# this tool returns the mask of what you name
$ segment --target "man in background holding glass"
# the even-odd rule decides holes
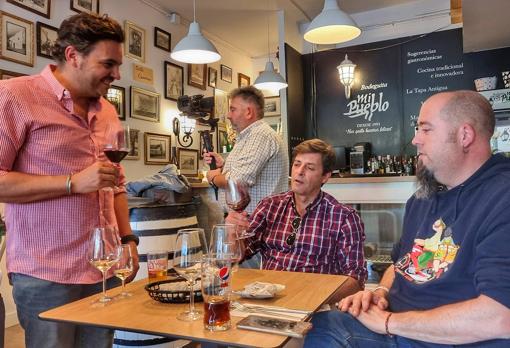
[[[225,199],[225,190],[227,186],[227,178],[247,184],[251,201],[245,210],[249,213],[253,212],[258,202],[266,196],[286,191],[288,187],[288,156],[280,136],[263,120],[264,114],[264,96],[259,90],[252,86],[234,89],[230,94],[230,105],[227,117],[238,134],[235,146],[225,161],[221,156],[214,152],[204,153],[204,161],[210,165],[212,157],[216,160],[217,169],[207,172],[207,181],[220,189],[219,201],[226,213],[228,209]]]
[[[53,53],[57,64],[48,66],[38,75],[16,78],[0,82],[0,201],[6,202],[7,242],[7,267],[20,322],[25,331],[26,347],[111,347],[113,331],[38,320],[40,312],[98,292],[101,288],[101,274],[87,262],[87,251],[91,228],[99,226],[100,211],[103,211],[108,225],[117,225],[123,242],[131,244],[135,264],[134,277],[138,267],[136,248],[137,237],[133,236],[130,228],[122,167],[116,167],[105,158],[102,150],[107,124],[122,129],[115,108],[102,97],[114,80],[120,79],[119,68],[122,63],[124,34],[120,25],[111,18],[79,13],[61,23]],[[119,186],[113,194],[100,189]]]
[[[260,251],[262,258],[262,268],[270,270],[289,271],[346,275],[348,278],[332,302],[338,301],[341,297],[355,292],[363,288],[367,273],[364,260],[363,245],[365,237],[363,224],[358,213],[352,208],[341,204],[333,197],[321,190],[322,185],[327,182],[331,175],[335,161],[335,155],[332,146],[319,139],[313,139],[302,142],[294,148],[291,172],[291,191],[267,197],[261,200],[249,218],[246,213],[230,212],[225,222],[248,228],[255,236],[246,240],[245,260]]]

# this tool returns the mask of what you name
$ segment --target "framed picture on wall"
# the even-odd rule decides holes
[[[138,160],[140,157],[139,139],[140,131],[137,129],[130,128],[130,151],[126,157],[124,158],[127,160]]]
[[[171,136],[169,135],[153,133],[149,133],[145,132],[144,135],[144,163],[147,164],[158,164],[158,165],[170,163],[171,157],[170,158],[171,144]]]
[[[188,85],[196,87],[203,90],[207,90],[206,89],[207,64],[188,64]]]
[[[99,0],[70,0],[70,6],[71,10],[73,10],[77,12],[83,12],[93,14],[98,14],[99,12]]]
[[[105,97],[115,108],[117,113],[120,120],[126,120],[125,92],[125,88],[119,86],[111,85],[106,94]]]
[[[4,80],[16,77],[22,76],[26,76],[26,74],[23,74],[6,70],[0,69],[0,80]]]
[[[156,27],[154,27],[154,46],[163,50],[170,52],[171,50],[171,33],[168,32],[160,28]]]
[[[46,23],[36,22],[36,29],[37,55],[50,59],[52,59],[51,50],[56,41],[58,37],[58,28],[45,24]]]
[[[164,69],[165,77],[165,93],[164,98],[172,100],[177,101],[178,97],[183,96],[184,87],[183,83],[183,74],[184,69],[180,66],[166,61],[164,63],[165,71]]]
[[[265,99],[264,115],[265,117],[270,116],[277,116],[281,114],[281,112],[280,97],[269,97]]]
[[[208,86],[214,88],[216,88],[217,80],[217,70],[213,68],[209,67],[208,70]]]
[[[199,152],[198,150],[191,149],[177,148],[178,158],[178,166],[182,175],[194,177],[198,176],[198,172]]]
[[[229,102],[228,95],[225,91],[215,88],[214,91],[214,111],[213,116],[219,120],[220,121],[218,121],[220,125],[225,125],[227,115],[229,108]]]
[[[0,53],[0,58],[29,66],[34,66],[34,32],[33,23],[29,21],[0,10],[0,31],[1,35],[0,40],[1,44]]]
[[[250,85],[250,77],[241,73],[238,73],[238,87],[245,87]]]
[[[144,29],[129,21],[125,21],[125,55],[141,62],[145,62],[145,29]]]
[[[131,117],[149,121],[154,122],[159,122],[160,118],[160,94],[153,92],[137,87],[131,86]]]
[[[219,153],[225,153],[228,151],[229,147],[228,135],[227,130],[225,127],[218,127],[218,135],[217,142],[218,140],[217,148]]]
[[[50,18],[51,0],[38,0],[34,1],[34,0],[30,1],[22,0],[7,0],[8,3],[10,3],[47,18]]]
[[[221,66],[220,64],[220,70],[221,80],[231,83],[232,81],[232,70],[231,68],[227,66],[222,64]]]

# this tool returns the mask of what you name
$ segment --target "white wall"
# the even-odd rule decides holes
[[[169,53],[153,46],[153,35],[155,26],[172,33],[172,47],[187,33],[188,28],[179,24],[172,24],[167,16],[138,0],[100,0],[100,13],[106,13],[124,25],[124,21],[128,20],[145,29],[146,39],[146,63],[138,63],[153,69],[154,75],[154,86],[132,81],[133,60],[125,56],[121,70],[121,80],[112,83],[126,88],[126,122],[132,128],[140,130],[140,160],[123,161],[128,180],[133,180],[156,172],[164,166],[145,165],[143,158],[143,132],[149,132],[167,134],[172,136],[172,145],[176,145],[176,140],[171,130],[171,119],[178,114],[176,102],[164,98],[164,60],[169,61],[184,67],[184,93],[189,95],[202,94],[209,96],[213,96],[213,89],[209,87],[205,91],[187,85],[187,65],[172,61],[169,57]],[[209,66],[218,70],[217,88],[221,89],[227,92],[237,87],[237,72],[250,76],[253,84],[254,78],[251,59],[220,42],[214,42],[222,57],[220,61]],[[161,94],[161,107],[160,123],[155,123],[129,117],[130,104],[129,99],[129,86],[137,86]],[[35,23],[39,21],[58,28],[62,20],[76,13],[69,9],[69,0],[51,0],[51,19],[43,17],[2,0],[0,6],[1,10],[33,22],[35,35]],[[35,74],[41,71],[51,60],[36,55],[34,67],[29,67],[0,59],[0,69],[27,74]],[[7,327],[17,323],[17,319],[15,315],[15,307],[12,300],[11,289],[5,277],[0,289],[6,303]],[[232,83],[225,82],[220,79],[220,63],[232,67]],[[191,148],[198,150],[199,140],[195,131],[194,142]],[[6,275],[4,259],[1,264],[2,273]]]

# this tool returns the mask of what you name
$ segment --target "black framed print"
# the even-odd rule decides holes
[[[164,97],[167,99],[177,101],[178,97],[183,96],[184,86],[184,70],[181,66],[165,61],[164,63],[165,71],[165,93]]]
[[[36,22],[36,39],[37,55],[50,59],[52,59],[52,55],[51,51],[58,37],[58,28],[51,26],[41,22]]]
[[[232,83],[232,70],[231,68],[227,66],[222,64],[221,66],[220,64],[220,70],[221,80],[222,80],[226,82]]]
[[[99,14],[99,0],[70,0],[70,6],[71,10],[73,10],[77,12],[83,12],[91,14]]]
[[[15,5],[37,14],[45,17],[49,19],[50,17],[51,0],[7,0],[7,2]]]
[[[156,27],[154,27],[154,46],[163,50],[170,52],[171,50],[171,33],[168,32],[160,28]]]

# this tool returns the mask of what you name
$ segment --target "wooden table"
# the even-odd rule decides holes
[[[127,289],[132,293],[132,297],[116,300],[103,307],[94,307],[90,304],[100,296],[95,295],[39,314],[40,319],[102,327],[191,340],[205,343],[224,344],[231,346],[246,347],[279,347],[287,341],[287,337],[251,331],[235,329],[235,325],[241,318],[232,316],[232,329],[222,332],[211,332],[204,329],[202,321],[184,322],[176,319],[177,314],[187,309],[187,304],[166,304],[152,300],[144,289],[148,281],[144,279],[127,285]],[[253,270],[249,269],[241,269],[233,275],[233,289],[238,290],[243,288],[245,284],[255,281],[260,281],[284,284],[287,288],[272,299],[248,301],[257,303],[313,311],[319,309],[346,280],[345,276],[290,272]],[[110,296],[120,293],[120,288],[116,288],[109,291]],[[202,302],[195,305],[201,309]]]

